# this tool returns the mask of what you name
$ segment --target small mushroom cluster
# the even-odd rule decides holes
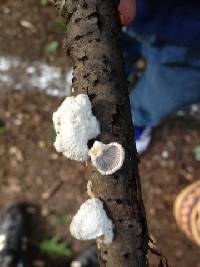
[[[121,144],[114,142],[107,144],[97,141],[95,141],[91,149],[88,149],[88,141],[97,137],[100,133],[100,128],[99,123],[96,118],[92,113],[92,107],[88,96],[84,94],[76,96],[67,97],[58,109],[53,115],[53,121],[57,136],[54,145],[58,152],[62,152],[64,156],[70,159],[80,161],[86,161],[90,158],[92,163],[102,175],[110,175],[114,173],[122,167],[125,157],[125,151]],[[70,229],[72,235],[79,240],[89,240],[99,238],[106,244],[110,244],[113,239],[113,226],[112,221],[108,218],[105,210],[104,210],[102,201],[90,195],[92,198],[83,203],[71,222]]]
[[[63,153],[64,156],[70,159],[78,161],[87,161],[90,157],[93,164],[102,175],[110,175],[114,173],[122,167],[125,157],[125,153],[122,145],[115,142],[108,144],[104,144],[98,141],[95,141],[91,149],[88,149],[88,141],[92,139],[97,137],[100,133],[100,128],[99,123],[96,118],[92,113],[92,108],[91,103],[87,95],[81,94],[77,96],[67,97],[61,105],[56,112],[53,113],[53,121],[57,136],[54,145],[57,151]]]

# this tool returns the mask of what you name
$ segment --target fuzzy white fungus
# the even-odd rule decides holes
[[[57,136],[54,145],[58,152],[62,152],[64,156],[70,159],[80,161],[86,161],[88,158],[88,148],[87,144],[90,139],[94,138],[99,135],[100,131],[99,123],[96,118],[92,113],[90,100],[86,94],[81,94],[75,97],[73,96],[66,98],[56,112],[53,113],[53,121]]]
[[[124,149],[121,144],[114,142],[113,142],[109,144],[103,144],[102,142],[96,141],[95,141],[92,148],[89,151],[89,155],[93,164],[102,175],[110,175],[114,173],[122,167],[125,157],[125,153]]]
[[[81,205],[79,210],[72,220],[70,227],[70,231],[73,237],[74,236],[76,239],[81,240],[90,240],[95,239],[99,237],[104,237],[103,241],[105,244],[109,244],[112,242],[113,238],[113,226],[112,221],[108,218],[106,213],[103,207],[103,203],[98,199],[97,198],[93,198],[88,200]]]

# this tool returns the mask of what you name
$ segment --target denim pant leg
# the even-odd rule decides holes
[[[152,127],[157,125],[165,118],[172,113],[190,104],[200,102],[200,50],[192,50],[185,47],[179,47],[171,45],[167,45],[153,46],[144,44],[142,47],[142,52],[148,63],[145,72],[133,90],[130,95],[130,99],[132,111],[132,114],[135,125],[142,126],[148,126]]]
[[[125,71],[128,79],[129,77],[129,75],[133,75],[134,69],[134,64],[137,60],[137,59],[141,57],[141,43],[137,41],[134,37],[129,35],[129,33],[125,30],[124,29],[122,38],[123,37],[122,41],[123,47],[123,54],[125,65]]]

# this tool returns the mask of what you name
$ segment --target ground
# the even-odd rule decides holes
[[[29,256],[26,260],[28,266],[40,267],[44,266],[53,267],[64,267],[74,255],[90,243],[74,241],[69,232],[69,224],[72,216],[77,210],[80,205],[86,198],[86,184],[84,174],[85,166],[65,159],[62,155],[57,154],[53,146],[52,114],[63,100],[34,91],[28,92],[26,87],[23,91],[6,90],[0,87],[0,185],[0,213],[12,203],[21,202],[27,202],[37,206],[37,223],[32,223],[33,232],[29,244]],[[199,267],[200,249],[184,236],[176,225],[173,215],[173,206],[176,196],[181,189],[199,178],[199,162],[195,160],[193,149],[199,145],[200,122],[188,115],[183,117],[173,117],[164,122],[154,133],[151,147],[146,154],[141,157],[140,170],[142,189],[150,233],[159,248],[168,259],[170,264],[175,267]],[[45,52],[45,48],[51,41],[56,40],[61,44],[61,40],[64,34],[63,30],[55,26],[55,22],[58,18],[57,12],[43,1],[28,0],[25,2],[4,0],[0,8],[1,15],[0,28],[1,33],[0,48],[1,55],[13,55],[28,60],[41,60],[55,64],[61,65],[65,64],[65,58],[61,51],[60,44],[57,54],[53,56]],[[57,260],[46,256],[38,247],[41,241],[56,236],[67,242],[71,256]],[[20,22],[25,19],[33,24],[34,30],[22,27]],[[151,266],[155,266],[155,258],[150,256]]]

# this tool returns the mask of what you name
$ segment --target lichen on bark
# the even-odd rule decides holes
[[[112,245],[98,244],[98,251],[100,266],[113,267],[143,267],[148,265],[147,261],[148,233],[145,213],[141,194],[140,181],[138,171],[138,159],[133,138],[133,129],[127,85],[124,68],[121,46],[121,32],[118,23],[118,16],[117,11],[118,1],[110,0],[52,0],[66,20],[67,26],[67,30],[64,42],[64,48],[68,56],[72,57],[73,65],[73,87],[76,95],[81,93],[88,94],[92,104],[93,112],[99,121],[101,128],[101,134],[98,139],[104,143],[116,142],[120,143],[124,147],[126,156],[122,168],[113,175],[107,176],[103,176],[99,174],[92,164],[88,164],[86,174],[90,182],[90,189],[94,196],[102,200],[108,215],[115,225],[115,237]]]

